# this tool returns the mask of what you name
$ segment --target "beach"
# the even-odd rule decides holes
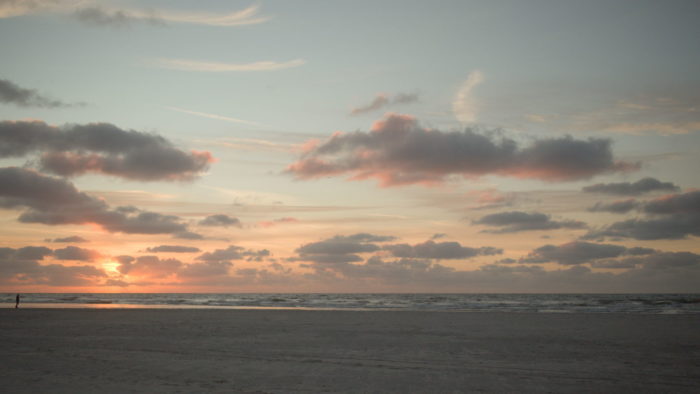
[[[378,393],[529,392],[700,392],[700,315],[420,312],[404,311],[231,310],[199,309],[26,309],[0,309],[0,385],[6,393],[113,393],[136,392],[163,393],[302,393],[325,392]]]

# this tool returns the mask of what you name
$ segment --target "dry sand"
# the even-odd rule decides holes
[[[10,393],[117,393],[137,392],[158,393],[238,392],[249,393],[350,392],[403,393],[476,392],[689,392],[700,392],[700,315],[553,314],[246,310],[172,310],[0,309],[0,391]]]

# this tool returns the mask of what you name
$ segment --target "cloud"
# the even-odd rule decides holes
[[[125,275],[152,278],[164,278],[175,274],[184,264],[179,260],[170,258],[168,259],[161,259],[156,256],[141,256],[131,259],[123,258],[123,255],[116,270]]]
[[[452,105],[453,112],[455,116],[461,123],[466,124],[475,122],[477,117],[478,105],[473,96],[473,89],[484,81],[484,75],[479,71],[472,71],[468,76],[465,82],[461,86],[457,92]]]
[[[234,265],[228,261],[208,261],[203,263],[196,263],[188,264],[178,271],[178,277],[186,279],[199,278],[222,277],[227,276],[230,268]]]
[[[671,182],[662,182],[654,178],[647,177],[632,183],[628,182],[603,184],[603,183],[587,186],[582,189],[585,192],[594,193],[600,193],[618,195],[637,195],[657,191],[676,191],[680,188]]]
[[[235,26],[241,26],[264,23],[272,18],[259,15],[259,5],[254,4],[242,10],[228,13],[183,12],[169,11],[157,11],[158,17],[163,20],[175,23],[184,23],[226,27]]]
[[[676,214],[700,214],[700,190],[695,190],[684,193],[667,195],[657,198],[646,203],[643,208],[644,212],[651,214],[663,215]]]
[[[58,10],[68,5],[72,5],[76,3],[66,4],[60,0],[0,0],[0,18],[7,18],[19,16],[36,12]]]
[[[371,103],[364,106],[354,108],[350,114],[353,115],[358,115],[363,113],[372,112],[380,109],[388,105],[390,101],[387,95],[383,94],[378,94]]]
[[[545,245],[534,250],[525,258],[520,261],[523,263],[540,263],[553,261],[563,265],[573,265],[586,263],[597,259],[618,257],[625,253],[627,247],[610,244],[600,244],[576,241],[560,245]]]
[[[77,104],[66,103],[61,101],[48,98],[38,93],[36,90],[23,88],[8,80],[0,79],[0,103],[11,104],[21,107],[55,108],[71,107]]]
[[[49,248],[32,246],[28,246],[17,249],[9,248],[0,248],[0,283],[13,286],[22,285],[42,284],[52,286],[79,286],[92,285],[108,276],[103,270],[90,266],[65,266],[58,264],[43,265],[39,263],[46,257],[51,256],[53,252]]]
[[[79,261],[92,262],[104,256],[97,251],[88,249],[81,248],[73,246],[68,246],[61,249],[54,249],[53,254],[54,258],[60,260],[70,260]]]
[[[666,195],[641,204],[641,211],[647,215],[645,218],[638,218],[620,221],[596,230],[591,231],[583,237],[586,239],[598,239],[608,237],[614,237],[633,238],[639,240],[682,239],[690,235],[700,236],[700,189],[683,193]]]
[[[184,71],[209,72],[239,72],[262,71],[273,71],[297,67],[304,65],[306,61],[302,59],[296,59],[285,62],[265,61],[261,61],[250,63],[230,63],[210,62],[182,59],[173,59],[162,58],[154,60],[154,64],[159,67],[168,69]]]
[[[336,263],[344,263],[362,261],[362,258],[358,254],[378,251],[382,248],[377,243],[390,241],[395,239],[394,237],[377,235],[366,233],[359,233],[347,236],[337,235],[331,238],[316,242],[308,243],[299,247],[296,251],[299,255],[298,259],[293,257],[292,262],[297,260],[331,264]]]
[[[2,0],[0,4],[0,18],[6,18],[41,12],[64,13],[72,14],[78,21],[97,26],[123,26],[138,22],[143,22],[155,25],[162,25],[166,22],[177,23],[183,23],[225,27],[258,24],[268,21],[271,17],[259,15],[259,6],[254,4],[242,10],[228,13],[214,13],[202,12],[146,9],[148,10],[124,8],[111,8],[94,1],[48,0]]]
[[[354,108],[350,113],[350,115],[358,115],[379,110],[392,104],[406,104],[418,101],[419,97],[417,93],[398,93],[392,98],[386,94],[381,93],[376,95],[372,102],[366,105]]]
[[[270,221],[262,221],[257,224],[260,226],[266,228],[273,227],[281,224],[285,224],[298,223],[299,221],[298,219],[291,217],[284,217],[280,218],[274,219]]]
[[[200,252],[200,249],[196,247],[192,247],[177,245],[161,245],[154,247],[150,247],[146,249],[146,252],[155,253],[195,253]]]
[[[174,107],[164,107],[167,109],[196,116],[207,118],[211,119],[220,120],[232,123],[244,124],[252,126],[260,127],[265,126],[260,123],[252,121],[249,121],[231,117],[213,114],[201,112],[193,111],[185,109]]]
[[[201,240],[205,239],[203,235],[194,232],[188,231],[180,231],[176,233],[175,232],[174,237],[179,239],[196,240]]]
[[[619,245],[605,244],[597,244],[585,242],[573,242],[556,246],[551,244],[536,249],[526,257],[521,259],[519,263],[540,263],[552,261],[562,265],[572,265],[589,264],[593,268],[616,269],[632,269],[636,268],[656,270],[692,267],[700,267],[700,255],[689,252],[667,252],[655,250],[650,248],[638,247],[627,248]]]
[[[623,214],[638,208],[640,204],[637,200],[633,199],[622,200],[616,201],[609,203],[598,202],[587,210],[594,212],[607,212],[614,213]]]
[[[216,214],[208,216],[199,222],[198,224],[202,226],[210,226],[227,227],[231,226],[240,227],[242,226],[240,220],[237,218],[233,217],[223,214]]]
[[[580,221],[569,220],[557,221],[551,220],[550,216],[539,212],[532,212],[530,213],[518,211],[505,212],[487,215],[476,221],[474,223],[488,226],[501,227],[497,230],[485,230],[486,232],[501,233],[508,233],[524,231],[560,229],[564,228],[573,229],[581,229],[586,227],[586,224]]]
[[[186,152],[175,147],[166,139],[157,135],[130,130],[123,130],[113,125],[105,123],[94,123],[82,125],[70,125],[59,128],[40,121],[1,121],[0,126],[0,158],[11,157],[21,157],[36,152],[40,153],[39,165],[42,170],[63,176],[75,176],[87,173],[97,173],[141,181],[179,181],[192,180],[208,169],[209,165],[213,160],[209,152]]]
[[[99,6],[91,6],[78,9],[72,15],[78,20],[89,25],[100,26],[104,26],[123,27],[135,22],[145,22],[154,25],[159,25],[165,23],[158,17],[155,12],[151,12],[150,16],[140,13],[131,12],[127,10],[113,9],[109,9]]]
[[[207,261],[221,261],[242,260],[244,259],[248,261],[262,261],[263,257],[267,257],[271,254],[267,249],[257,250],[248,250],[239,246],[231,245],[225,249],[217,249],[213,252],[207,252],[197,257],[196,260]]]
[[[530,146],[522,148],[512,139],[494,137],[494,133],[480,134],[469,128],[462,132],[445,132],[420,127],[415,118],[405,115],[389,114],[383,120],[375,122],[370,132],[336,133],[324,142],[309,145],[298,161],[288,166],[286,171],[299,179],[311,179],[349,174],[352,180],[377,178],[382,186],[392,186],[412,184],[438,184],[444,182],[448,176],[458,175],[471,178],[489,175],[496,175],[527,179],[539,179],[549,181],[566,181],[586,179],[605,173],[628,171],[637,169],[638,165],[614,160],[610,140],[592,138],[585,140],[576,140],[569,136],[537,140]]]
[[[405,244],[398,244],[386,245],[382,248],[389,251],[395,257],[417,259],[465,259],[481,255],[493,255],[500,254],[504,251],[501,248],[487,247],[474,248],[462,246],[459,242],[435,242],[431,240],[425,242],[413,245]]]
[[[28,169],[13,167],[0,168],[0,208],[11,209],[25,209],[17,219],[24,223],[40,223],[50,225],[77,224],[97,224],[106,231],[136,234],[174,234],[187,231],[187,225],[175,216],[140,210],[134,207],[120,207],[112,208],[105,202],[76,189],[73,184],[63,179],[49,177]]]
[[[48,242],[61,243],[82,243],[89,242],[88,240],[79,236],[68,236],[68,237],[49,239],[45,240]]]
[[[41,260],[53,253],[51,249],[45,247],[28,246],[16,249],[4,247],[0,247],[0,259],[3,260],[26,261],[34,261]]]

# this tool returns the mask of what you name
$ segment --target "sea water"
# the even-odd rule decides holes
[[[233,309],[297,309],[340,310],[386,310],[431,311],[499,312],[576,313],[631,313],[654,314],[679,314],[700,313],[700,294],[409,294],[316,294],[298,293],[292,294],[248,293],[34,293],[22,293],[20,307],[33,307],[68,308],[74,307],[111,308],[210,308]],[[16,293],[0,295],[1,307],[14,307]]]

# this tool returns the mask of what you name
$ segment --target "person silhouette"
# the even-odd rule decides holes
[[[18,293],[16,296],[16,303],[15,308],[17,309],[19,305],[20,301],[20,296]]]

